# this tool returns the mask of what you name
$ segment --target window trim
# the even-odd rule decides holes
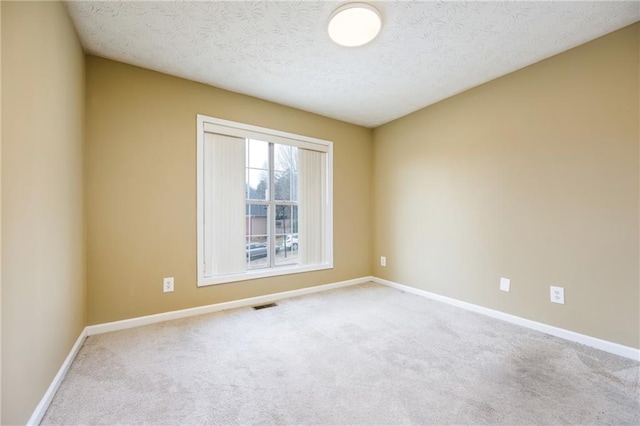
[[[334,267],[333,260],[333,142],[277,130],[197,114],[197,148],[196,152],[197,192],[197,286],[200,287],[263,278],[331,269]],[[205,132],[225,134],[245,138],[254,138],[276,143],[291,145],[322,152],[327,153],[327,197],[325,241],[327,263],[311,265],[285,265],[263,270],[247,270],[243,273],[206,277],[204,268],[204,147]]]

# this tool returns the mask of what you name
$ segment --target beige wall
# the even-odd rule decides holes
[[[638,53],[639,23],[471,90],[374,130],[375,256],[386,255],[388,267],[373,266],[374,275],[450,297],[637,348],[639,347],[639,224]],[[563,306],[549,302],[549,285],[564,286],[567,304]],[[507,293],[497,290],[500,276],[512,279],[512,291]]]
[[[372,160],[371,130],[185,80],[104,59],[88,56],[87,61],[87,111],[86,184],[88,245],[87,249],[88,323],[93,324],[301,288],[370,275],[372,247],[370,212],[372,192],[370,179]],[[196,288],[196,117],[197,113],[334,141],[334,270]],[[162,293],[162,277],[175,276],[175,293]]]
[[[2,328],[2,424],[24,424],[30,417],[70,350],[85,324],[83,201],[83,170],[82,159],[84,100],[84,56],[64,7],[61,3],[24,3],[2,2]]]

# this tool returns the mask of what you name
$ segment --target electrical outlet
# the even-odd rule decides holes
[[[500,278],[500,290],[502,291],[509,292],[510,290],[510,279],[506,278]]]
[[[174,290],[174,277],[167,277],[163,279],[163,292],[173,292]]]
[[[551,302],[561,304],[565,304],[564,292],[564,288],[560,287],[550,286],[550,298]]]
[[[380,259],[380,265],[384,267],[386,267],[386,258],[385,256],[381,256]]]

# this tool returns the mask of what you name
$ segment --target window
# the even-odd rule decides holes
[[[332,142],[198,115],[197,124],[197,180],[198,286],[202,286],[243,280],[332,268]]]

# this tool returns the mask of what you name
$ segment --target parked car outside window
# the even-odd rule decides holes
[[[246,257],[251,260],[264,257],[267,257],[268,253],[268,248],[266,244],[260,243],[252,243],[246,245]]]
[[[298,234],[296,233],[297,234],[293,234],[287,235],[287,236],[285,240],[285,247],[288,249],[298,250]]]

